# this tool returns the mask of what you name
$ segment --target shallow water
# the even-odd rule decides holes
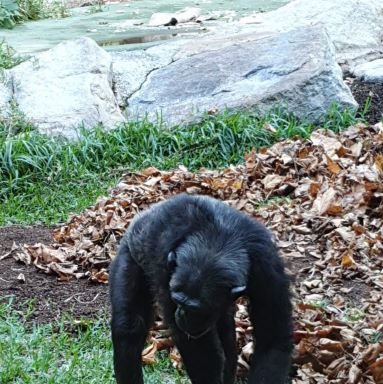
[[[64,40],[84,36],[91,37],[107,49],[114,49],[118,46],[123,45],[125,49],[133,49],[154,44],[161,40],[186,36],[205,32],[211,26],[228,21],[232,21],[253,13],[257,11],[266,11],[275,9],[289,2],[289,0],[224,0],[220,1],[210,0],[191,1],[185,0],[170,0],[165,1],[151,0],[132,0],[126,3],[101,6],[101,12],[94,12],[98,9],[93,6],[73,9],[71,17],[60,19],[51,19],[25,23],[16,27],[12,30],[0,30],[0,39],[4,38],[8,44],[15,48],[19,53],[31,53],[45,50]],[[202,9],[202,15],[213,14],[217,20],[206,22],[202,24],[191,23],[174,27],[148,27],[147,22],[152,14],[158,12],[172,12],[180,10],[186,7],[197,7]]]

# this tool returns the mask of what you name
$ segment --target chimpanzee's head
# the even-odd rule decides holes
[[[170,286],[170,297],[176,305],[175,320],[179,329],[192,338],[198,338],[204,335],[211,329],[222,314],[229,309],[232,304],[239,296],[243,295],[246,289],[244,276],[239,273],[233,273],[231,266],[225,264],[225,256],[221,254],[226,250],[220,250],[220,255],[216,258],[217,252],[210,248],[189,242],[185,243],[175,251],[171,251],[168,256],[168,266],[171,273]]]

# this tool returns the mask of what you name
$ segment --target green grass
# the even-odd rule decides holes
[[[23,313],[15,311],[10,304],[0,304],[0,384],[34,384],[113,383],[112,360],[112,348],[107,316],[94,321],[86,320],[77,325],[74,320],[64,316],[60,321],[50,324],[34,324],[30,318],[33,308],[31,307]],[[146,383],[154,384],[165,383],[171,378],[170,382],[180,384],[186,382],[183,376],[172,367],[170,361],[164,353],[157,364],[145,367]]]
[[[151,124],[146,121],[128,123],[121,127],[107,133],[99,127],[89,131],[82,130],[78,141],[70,142],[64,139],[52,138],[38,133],[15,108],[11,119],[0,121],[0,225],[11,223],[31,224],[39,222],[49,224],[65,221],[71,212],[79,212],[93,203],[98,195],[106,193],[108,187],[114,185],[124,171],[142,169],[151,165],[162,169],[170,169],[182,164],[194,171],[202,167],[219,168],[242,162],[245,153],[254,148],[269,146],[281,139],[296,137],[308,137],[315,127],[311,124],[304,124],[294,117],[279,110],[264,116],[246,113],[225,114],[207,117],[201,122],[188,127],[167,130],[159,125]],[[346,111],[341,112],[334,106],[323,127],[337,132],[358,121],[355,113]]]
[[[53,185],[45,182],[31,184],[20,194],[6,194],[0,204],[0,223],[36,223],[40,222],[45,223],[59,223],[65,221],[69,212],[81,212],[96,200],[98,196],[104,195],[107,191],[108,185],[116,184],[117,178],[97,176],[86,177]]]

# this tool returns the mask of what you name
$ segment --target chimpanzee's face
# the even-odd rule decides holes
[[[197,338],[202,336],[212,329],[219,318],[245,290],[245,286],[237,286],[226,268],[219,264],[215,263],[206,263],[206,260],[216,259],[203,254],[204,249],[201,250],[190,247],[180,251],[181,258],[174,251],[170,252],[168,256],[168,267],[172,274],[169,286],[171,300],[176,304],[175,317],[175,321],[179,329],[192,338]]]
[[[172,299],[177,306],[175,313],[175,320],[177,325],[184,333],[193,338],[197,338],[202,336],[210,330],[214,325],[218,318],[220,313],[219,309],[212,306],[205,300],[194,298],[190,298],[180,291],[170,293],[172,298]]]

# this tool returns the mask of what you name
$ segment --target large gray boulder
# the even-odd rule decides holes
[[[6,71],[2,71],[4,72],[0,72],[0,118],[5,118],[9,116],[11,109],[10,107],[12,98],[12,82],[9,73]]]
[[[124,109],[130,96],[139,89],[145,82],[149,74],[153,71],[170,64],[173,60],[174,56],[178,50],[184,43],[180,42],[170,42],[162,45],[152,47],[145,50],[127,51],[115,51],[111,52],[113,64],[113,82],[118,103]]]
[[[334,102],[343,107],[355,107],[356,104],[349,90],[343,82],[341,69],[336,62],[334,48],[324,29],[318,26],[300,28],[287,32],[249,41],[237,42],[209,51],[182,58],[151,72],[140,88],[132,96],[127,97],[129,118],[146,117],[154,121],[160,116],[169,125],[190,122],[203,113],[213,109],[246,110],[257,109],[264,112],[276,106],[283,106],[302,119],[317,122],[323,119]]]
[[[319,23],[324,26],[334,44],[338,61],[347,65],[356,64],[383,56],[383,0],[296,0],[274,11],[257,14],[241,20],[246,23],[255,23],[255,28],[259,30],[267,30],[275,32],[280,32],[303,26],[307,26]]]
[[[125,120],[118,107],[112,88],[112,61],[110,55],[89,38],[80,38],[78,39],[64,42],[51,49],[36,56],[29,60],[18,65],[10,71],[13,84],[13,96],[20,110],[37,125],[40,131],[63,135],[69,137],[75,136],[78,126],[89,128],[101,124],[107,128],[112,128]]]

